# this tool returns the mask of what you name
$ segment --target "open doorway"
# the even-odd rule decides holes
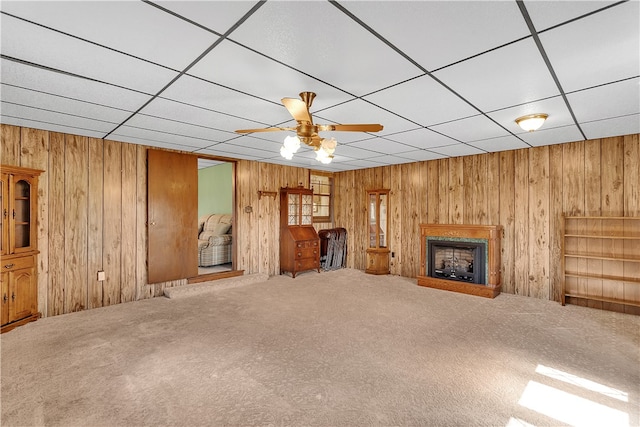
[[[234,271],[235,253],[234,200],[234,183],[235,163],[210,158],[198,157],[198,279],[227,275]]]

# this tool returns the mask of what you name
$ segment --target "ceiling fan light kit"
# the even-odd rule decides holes
[[[532,114],[523,116],[516,119],[515,121],[524,131],[532,132],[540,128],[548,117],[548,114],[541,113]]]
[[[318,135],[318,131],[344,131],[367,132],[377,132],[382,130],[383,126],[379,124],[351,124],[317,125],[313,123],[309,110],[316,95],[314,92],[300,92],[300,99],[292,98],[284,98],[281,100],[283,104],[298,123],[297,127],[276,127],[257,129],[250,129],[236,130],[237,133],[269,132],[274,131],[295,131],[297,136],[288,136],[286,137],[280,150],[281,155],[288,160],[293,159],[293,154],[297,152],[301,142],[313,148],[316,152],[316,160],[324,164],[329,164],[333,158],[333,154],[337,145],[337,141],[333,137],[328,139],[322,138]]]

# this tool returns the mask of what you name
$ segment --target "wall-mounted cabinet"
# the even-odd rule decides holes
[[[313,226],[313,190],[302,187],[292,188],[285,187],[280,189],[280,273],[291,272],[293,279],[298,272],[315,269],[320,273],[320,241],[317,233]]]
[[[38,176],[43,171],[2,165],[0,169],[0,200],[2,211],[0,217],[2,232],[0,239],[0,254],[2,258],[0,277],[2,304],[0,313],[1,321],[1,332],[5,332],[25,323],[36,320],[40,315],[37,310],[37,282],[36,257],[38,253],[37,246],[37,226],[36,222],[37,204],[37,184]]]
[[[640,217],[568,217],[564,219],[563,260],[563,281],[562,304],[567,302],[605,309],[640,314]]]
[[[366,267],[365,272],[372,274],[389,274],[390,270],[389,263],[389,257],[390,251],[388,247],[389,225],[388,217],[389,195],[389,190],[367,190],[368,210],[368,221],[367,226],[369,238],[368,237],[369,246],[366,251]]]

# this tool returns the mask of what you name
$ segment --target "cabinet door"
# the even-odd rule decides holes
[[[35,203],[34,194],[35,188],[33,178],[29,176],[19,175],[9,175],[10,190],[10,208],[9,229],[10,253],[19,253],[32,251],[35,246],[36,231],[35,222]]]
[[[8,175],[3,173],[4,174],[0,174],[0,223],[1,227],[0,242],[0,255],[6,255],[8,252],[9,241],[8,237],[9,219],[9,203],[8,190],[9,186],[8,181]]]
[[[33,268],[26,268],[28,269],[17,270],[9,273],[10,302],[9,307],[9,322],[21,319],[28,317],[36,312],[37,290],[37,286]]]
[[[2,272],[0,275],[0,283],[1,291],[0,295],[1,301],[1,324],[3,325],[9,322],[9,303],[10,299],[9,286],[9,272]]]

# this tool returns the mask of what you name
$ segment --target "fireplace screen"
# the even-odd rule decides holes
[[[435,278],[459,281],[477,284],[486,284],[486,242],[439,240],[428,240],[428,275]]]

